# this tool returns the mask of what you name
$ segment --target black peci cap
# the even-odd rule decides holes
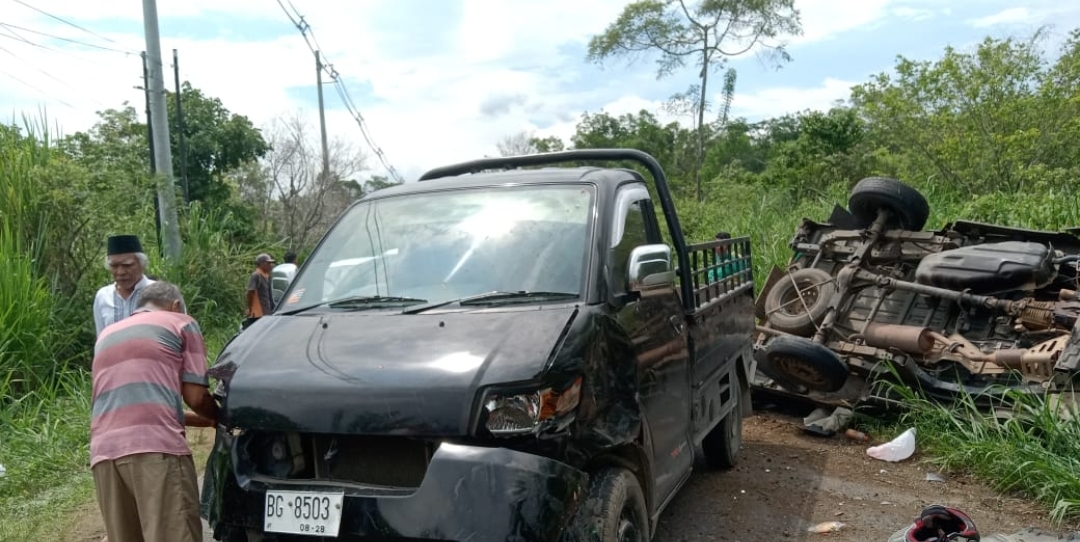
[[[132,253],[139,253],[143,251],[139,238],[135,235],[116,235],[108,238],[107,245],[107,255],[125,254]]]

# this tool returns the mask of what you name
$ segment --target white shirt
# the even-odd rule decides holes
[[[115,283],[110,284],[99,289],[96,294],[93,305],[96,332],[99,336],[105,327],[130,316],[134,312],[141,289],[155,282],[144,275],[136,284],[130,297],[126,300],[121,297],[117,290]]]

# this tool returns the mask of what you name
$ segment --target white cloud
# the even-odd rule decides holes
[[[656,100],[670,88],[684,88],[693,78],[654,82],[652,62],[645,57],[631,67],[614,60],[599,75],[584,64],[581,47],[618,15],[628,0],[499,0],[442,0],[446,15],[416,12],[425,0],[369,0],[362,2],[292,0],[314,31],[323,53],[346,80],[378,146],[405,177],[413,176],[432,166],[491,154],[500,137],[522,130],[568,138],[585,109],[618,114],[648,109],[667,121]],[[304,41],[274,0],[190,0],[158,2],[165,65],[171,63],[171,49],[179,49],[181,77],[262,127],[276,116],[303,108],[308,122],[318,126],[314,100],[314,60]],[[32,113],[43,103],[67,133],[88,128],[96,119],[94,111],[128,102],[143,111],[139,56],[85,48],[28,33],[24,37],[51,49],[29,46],[0,29],[0,55],[0,115]],[[32,4],[48,12],[75,20],[119,43],[104,41],[12,2],[4,4],[3,22],[116,49],[139,51],[145,48],[140,5],[126,0],[35,0]],[[796,0],[805,31],[790,47],[831,39],[898,17],[921,18],[928,9],[942,10],[930,0]],[[815,76],[822,84],[809,89],[800,80],[783,87],[737,93],[731,114],[755,118],[810,108],[828,108],[833,100],[846,97],[851,83],[829,77],[832,65],[823,63]],[[343,109],[331,85],[326,87],[328,133],[364,145],[355,123]],[[740,72],[740,89],[753,89],[753,74]],[[382,172],[372,156],[373,174]],[[14,75],[40,91],[12,80]],[[167,87],[172,88],[172,73],[166,75]],[[312,95],[299,97],[296,88]]]
[[[1007,8],[1006,9],[991,15],[971,20],[970,23],[973,27],[982,28],[1003,24],[1024,23],[1034,20],[1034,14],[1025,7]]]
[[[388,40],[399,39],[408,29],[380,28],[368,22],[376,10],[388,7],[390,2],[330,3],[294,0],[297,7],[312,26],[321,48],[346,80],[368,79],[378,103],[363,103],[355,86],[351,90],[376,142],[402,173],[473,157],[509,132],[537,127],[528,119],[561,118],[576,121],[581,101],[595,98],[595,89],[574,93],[558,92],[557,85],[578,75],[573,68],[545,75],[572,60],[554,50],[567,42],[583,43],[621,10],[621,0],[608,0],[582,4],[568,0],[557,0],[540,5],[532,2],[502,3],[496,9],[486,0],[464,0],[461,24],[451,23],[449,44],[443,49],[428,47],[424,54],[406,54],[386,45]],[[259,125],[302,104],[287,89],[314,86],[314,61],[305,43],[273,1],[210,2],[201,0],[187,3],[160,2],[162,49],[169,65],[172,47],[179,49],[181,77]],[[55,49],[47,50],[0,38],[0,46],[13,50],[23,61],[16,76],[46,93],[18,83],[0,85],[0,106],[11,111],[35,110],[43,102],[67,133],[88,128],[95,120],[94,110],[118,106],[125,100],[142,110],[141,74],[139,57],[94,49],[61,55],[68,46],[42,38],[35,41]],[[269,12],[282,30],[281,37],[257,41],[177,38],[168,32],[174,16],[198,16],[217,24],[226,15],[244,15],[246,24],[253,12],[265,15]],[[119,47],[25,9],[5,13],[5,21],[77,40],[137,51],[144,48],[141,34],[107,35],[124,45]],[[126,2],[99,2],[91,9],[84,2],[37,2],[40,9],[71,19],[109,21],[119,19],[141,22],[142,14]],[[361,142],[355,121],[342,109],[332,86],[326,86],[328,132]],[[483,115],[480,109],[496,95],[522,96],[520,102],[502,116]],[[35,65],[67,83],[67,88],[34,69]],[[304,107],[312,121],[317,117],[313,107]],[[172,88],[172,73],[166,75],[167,87]],[[428,36],[416,35],[413,39],[423,42]],[[10,71],[5,60],[0,70]],[[490,24],[496,14],[500,24]],[[576,13],[572,19],[560,14]]]
[[[891,14],[896,17],[908,19],[915,21],[925,20],[934,16],[936,12],[932,9],[924,8],[917,8],[909,6],[900,6],[891,10]]]
[[[886,17],[891,0],[796,0],[796,8],[800,10],[804,34],[792,40],[792,44],[820,41],[834,37],[846,31],[872,23]]]
[[[737,93],[733,96],[731,117],[744,117],[754,120],[807,110],[828,110],[839,100],[845,100],[849,97],[851,87],[858,83],[830,78],[826,78],[820,86],[808,88],[786,87],[774,87],[748,94]]]

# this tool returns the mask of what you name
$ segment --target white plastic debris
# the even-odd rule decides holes
[[[881,460],[891,462],[895,462],[902,461],[912,456],[915,450],[916,438],[915,440],[916,432],[915,428],[910,428],[889,442],[868,448],[866,453],[871,457]]]
[[[826,521],[807,528],[809,533],[824,534],[839,531],[844,528],[847,524],[837,521]]]
[[[6,474],[6,470],[2,464],[0,464],[0,477],[2,477]]]

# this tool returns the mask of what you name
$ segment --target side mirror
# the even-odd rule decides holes
[[[673,286],[675,281],[675,272],[672,265],[671,248],[665,244],[651,244],[636,247],[630,252],[628,270],[628,290],[635,292]]]

